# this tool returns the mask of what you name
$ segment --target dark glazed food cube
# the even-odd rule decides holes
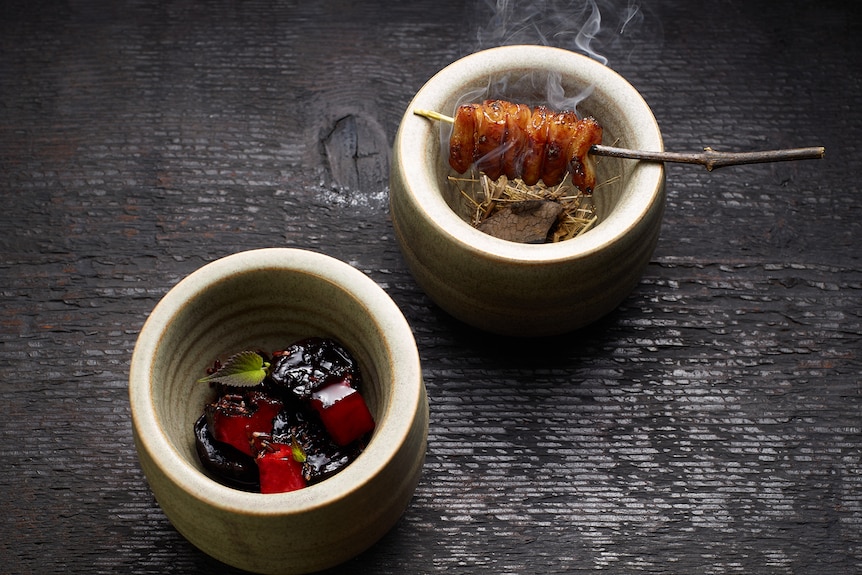
[[[257,491],[259,487],[259,479],[258,468],[253,458],[241,452],[230,445],[217,441],[210,432],[205,415],[201,415],[195,425],[196,452],[205,470],[213,477],[218,479],[231,487],[248,491]]]
[[[308,338],[295,343],[281,351],[274,353],[273,364],[270,375],[273,383],[290,391],[301,399],[308,399],[316,389],[333,381],[347,379],[352,387],[358,387],[358,371],[355,362],[349,353],[335,341],[321,338]]]

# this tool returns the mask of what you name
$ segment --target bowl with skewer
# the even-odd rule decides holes
[[[659,127],[647,103],[633,86],[611,69],[587,57],[557,48],[541,46],[504,46],[476,53],[454,62],[433,76],[415,95],[403,117],[394,144],[390,178],[390,211],[396,237],[412,274],[431,299],[450,314],[475,327],[503,335],[552,336],[582,328],[614,310],[638,284],[658,241],[665,202],[665,161],[702,165],[708,170],[730,165],[824,158],[824,147],[748,152],[723,152],[708,148],[692,153],[665,152]]]
[[[390,209],[396,237],[412,275],[433,301],[452,316],[482,330],[505,335],[542,336],[562,334],[588,325],[615,309],[638,283],[658,241],[665,202],[665,172],[662,164],[594,154],[595,145],[604,142],[634,150],[663,152],[663,142],[656,119],[638,91],[613,70],[587,57],[560,49],[540,46],[505,46],[468,55],[438,72],[416,94],[403,117],[394,144],[390,183]]]

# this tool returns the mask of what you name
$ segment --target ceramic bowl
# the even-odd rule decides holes
[[[411,330],[398,308],[379,286],[358,270],[330,257],[302,250],[274,248],[249,251],[225,257],[199,269],[173,287],[155,307],[139,334],[131,362],[129,388],[134,438],[142,469],[159,505],[178,531],[202,551],[229,565],[260,573],[307,573],[336,565],[362,552],[388,531],[404,512],[420,477],[427,437],[428,409],[417,349]],[[363,375],[363,393],[377,425],[365,451],[338,474],[301,490],[278,494],[249,493],[221,485],[205,474],[195,452],[193,425],[214,393],[208,385],[195,383],[212,361],[246,349],[276,349],[311,335],[337,338],[356,357]]]
[[[477,230],[453,208],[449,184],[447,126],[414,114],[414,109],[429,109],[451,116],[464,99],[478,102],[490,97],[531,104],[552,104],[553,98],[583,96],[576,110],[582,116],[593,115],[603,127],[605,145],[655,151],[663,150],[662,136],[651,110],[638,91],[613,70],[589,58],[557,48],[537,46],[506,46],[475,53],[448,65],[425,84],[410,103],[397,132],[390,175],[390,210],[396,236],[412,275],[433,301],[456,318],[481,329],[507,335],[540,336],[564,333],[588,325],[617,307],[638,283],[658,240],[665,201],[665,173],[662,164],[603,157],[597,161],[597,189],[593,195],[600,223],[581,236],[556,243],[524,244],[499,239]]]

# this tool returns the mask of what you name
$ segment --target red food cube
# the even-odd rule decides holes
[[[303,463],[295,458],[293,446],[281,443],[267,443],[266,447],[259,452],[256,458],[259,471],[261,493],[280,493],[292,491],[304,488],[307,484],[303,474]]]
[[[326,429],[334,442],[341,446],[345,446],[355,441],[374,429],[375,423],[371,414],[361,394],[350,383],[349,379],[345,378],[318,389],[312,395],[311,404],[319,414]]]
[[[216,440],[229,444],[247,455],[253,456],[251,441],[254,433],[271,433],[273,426],[273,420],[282,407],[281,401],[259,391],[254,391],[245,395],[227,394],[219,398],[217,402],[208,406],[207,414],[213,435]]]

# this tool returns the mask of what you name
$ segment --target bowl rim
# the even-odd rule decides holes
[[[397,169],[401,170],[406,191],[424,215],[426,222],[451,243],[461,244],[463,249],[489,259],[526,265],[538,265],[585,256],[605,248],[627,234],[647,215],[654,203],[661,200],[665,177],[663,164],[640,162],[632,173],[627,189],[639,189],[639,194],[623,194],[618,204],[602,223],[583,236],[556,243],[530,244],[513,242],[497,238],[476,229],[456,214],[438,191],[439,183],[435,168],[425,161],[425,153],[431,141],[439,141],[437,123],[412,113],[414,109],[427,109],[450,113],[442,108],[460,85],[517,70],[545,70],[567,74],[566,70],[577,70],[578,80],[594,86],[600,82],[604,91],[614,92],[614,103],[627,117],[640,118],[638,133],[642,141],[641,150],[664,151],[664,146],[658,124],[650,107],[638,91],[616,71],[586,56],[556,47],[533,45],[507,45],[476,52],[453,62],[435,74],[414,96],[403,115],[396,141]]]
[[[328,255],[296,248],[262,248],[232,254],[204,265],[177,283],[156,305],[141,329],[132,356],[129,373],[129,395],[133,429],[140,449],[146,449],[159,469],[172,483],[200,501],[215,508],[244,515],[272,516],[304,513],[333,503],[360,489],[384,469],[407,441],[424,393],[419,356],[411,328],[398,307],[383,289],[361,271]],[[370,320],[376,323],[392,367],[393,387],[370,443],[358,458],[337,474],[320,483],[289,493],[266,494],[247,492],[222,485],[191,464],[176,449],[159,423],[153,399],[152,373],[154,360],[160,341],[177,313],[190,301],[209,287],[237,274],[253,273],[264,269],[311,275],[338,287],[364,307]]]

